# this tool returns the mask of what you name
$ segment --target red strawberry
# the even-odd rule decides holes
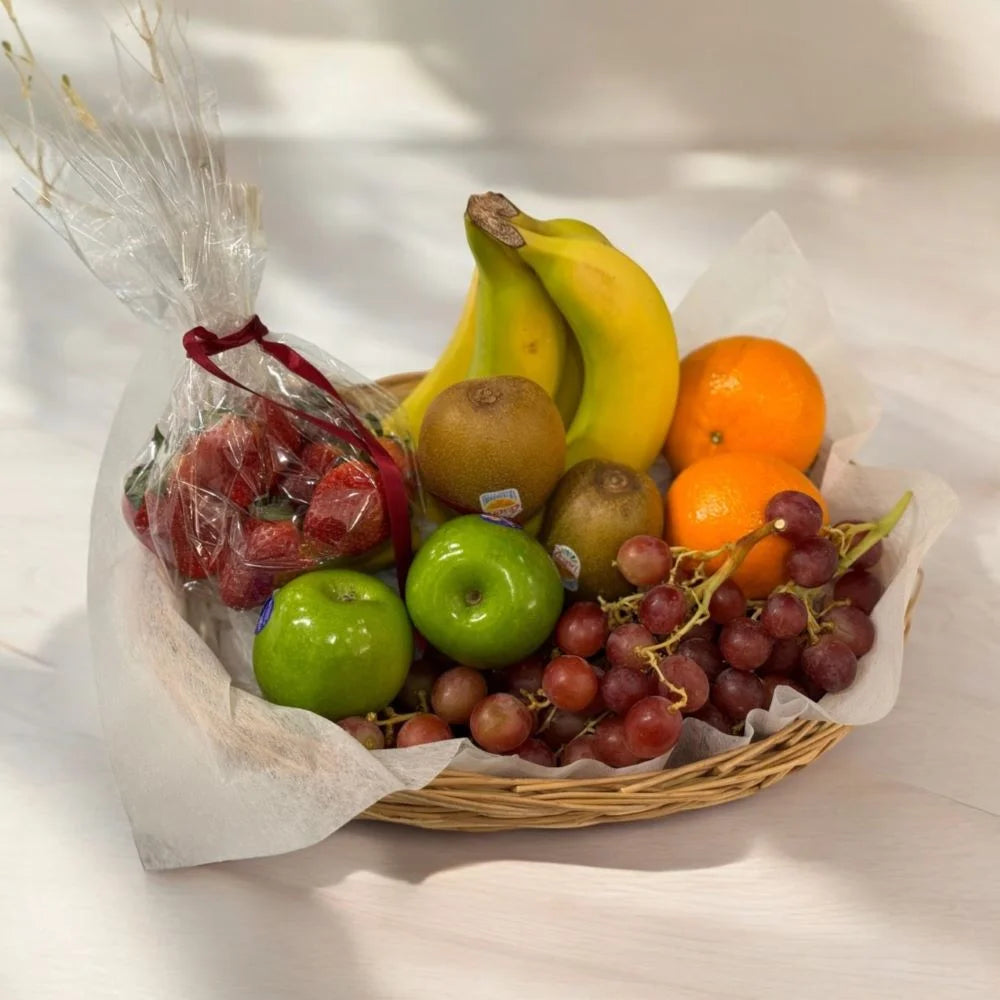
[[[275,445],[290,455],[298,453],[302,440],[301,436],[290,415],[283,407],[269,400],[257,397],[251,405],[250,415],[264,427],[266,437]]]
[[[231,504],[222,498],[171,476],[162,491],[148,491],[145,497],[145,504],[148,512],[151,546],[164,562],[176,568],[183,577],[190,580],[204,579],[215,571],[223,547],[232,513]]]
[[[150,534],[149,514],[145,496],[139,498],[138,506],[134,505],[128,494],[122,494],[122,512],[131,530],[146,547],[153,551],[153,545]]]
[[[296,576],[319,565],[318,553],[312,552],[299,530],[291,520],[270,521],[251,518],[245,524],[242,537],[233,544],[224,557],[219,577],[219,596],[227,606],[236,609],[245,609],[260,605],[279,586]]]
[[[378,487],[378,471],[364,462],[352,459],[341,463],[327,472],[316,486],[303,523],[303,532],[308,539],[330,546],[339,556],[352,556],[368,551],[387,538],[389,533],[388,519],[384,502]]]
[[[252,500],[269,492],[275,478],[274,465],[261,423],[235,414],[228,414],[207,429],[195,435],[178,462],[176,473],[178,479],[197,489],[208,491],[231,500],[240,507],[247,507]]]
[[[413,466],[409,455],[397,438],[380,437],[379,442],[403,474],[404,481],[411,482],[413,478]]]
[[[281,488],[282,492],[292,500],[302,503],[308,503],[311,498],[317,482],[329,471],[336,461],[344,457],[344,450],[337,445],[322,441],[311,441],[302,449],[299,460],[300,465],[284,477]]]

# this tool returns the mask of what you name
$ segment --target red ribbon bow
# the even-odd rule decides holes
[[[242,329],[222,337],[199,325],[183,335],[183,344],[188,357],[202,368],[219,379],[271,402],[319,427],[334,437],[368,453],[380,472],[378,484],[386,506],[395,558],[397,578],[402,594],[412,553],[408,501],[402,471],[369,428],[356,416],[327,378],[313,365],[289,345],[268,339],[268,329],[255,314]],[[344,407],[350,425],[349,429],[253,390],[234,379],[212,361],[212,357],[252,342],[258,343],[261,349],[287,369],[327,394]]]

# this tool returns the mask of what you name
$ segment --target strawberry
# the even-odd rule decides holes
[[[145,495],[139,497],[137,507],[133,502],[129,494],[125,493],[122,497],[122,511],[128,525],[137,538],[149,549],[153,551],[153,545],[150,535],[149,513]]]
[[[158,427],[154,427],[151,437],[144,450],[140,461],[125,478],[121,508],[127,523],[134,534],[147,548],[154,549],[150,535],[149,513],[145,495],[155,474],[158,455],[164,443],[164,438]]]
[[[178,461],[176,475],[179,480],[198,490],[207,491],[230,500],[239,507],[246,508],[255,497],[268,493],[275,479],[274,464],[261,422],[234,414],[228,414],[211,426],[195,435]]]
[[[283,407],[269,400],[258,397],[251,403],[250,416],[263,425],[266,437],[272,445],[290,455],[297,454],[301,446],[302,438],[289,413]]]
[[[242,537],[235,541],[223,558],[219,578],[219,594],[224,604],[235,609],[246,609],[262,604],[273,590],[294,577],[319,565],[321,555],[326,554],[307,544],[297,526],[290,520],[269,521],[251,517],[245,522]]]
[[[398,439],[389,437],[379,437],[379,442],[402,473],[405,482],[410,483],[414,477],[414,472],[411,458]]]
[[[378,471],[363,461],[352,459],[340,463],[325,473],[315,488],[304,519],[303,532],[308,539],[330,546],[340,556],[353,556],[370,550],[388,537],[389,531],[388,518],[383,499],[378,487]]]
[[[299,466],[285,475],[281,487],[282,492],[291,499],[300,503],[308,503],[312,496],[316,484],[345,453],[338,445],[323,441],[311,441],[302,449],[299,459]]]
[[[174,568],[187,580],[205,579],[215,570],[225,533],[228,503],[220,498],[194,489],[188,484],[171,478],[163,491],[150,490],[145,497],[145,503],[148,511],[152,548],[163,561]]]

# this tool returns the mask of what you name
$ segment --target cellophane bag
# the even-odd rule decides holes
[[[130,468],[122,471],[122,512],[133,531],[181,587],[212,589],[225,606],[239,610],[259,607],[278,586],[309,570],[332,565],[375,571],[408,558],[410,507],[420,501],[408,435],[396,412],[396,399],[316,348],[287,336],[272,337],[254,312],[266,256],[258,190],[228,178],[214,95],[196,71],[176,18],[157,6],[153,15],[141,6],[133,22],[147,51],[141,59],[114,38],[122,94],[108,115],[95,113],[65,76],[57,85],[47,81],[19,29],[23,50],[9,53],[27,103],[27,121],[22,124],[25,148],[35,147],[36,158],[22,157],[34,176],[16,189],[109,289],[140,317],[183,339],[187,355],[159,421]]]

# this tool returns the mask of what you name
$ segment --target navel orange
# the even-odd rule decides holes
[[[817,488],[804,474],[782,459],[769,454],[728,452],[701,459],[685,469],[672,482],[665,496],[665,538],[670,544],[700,551],[714,550],[747,534],[763,524],[765,508],[775,494],[784,490],[798,490],[814,498],[823,510],[825,523],[828,519],[827,507]],[[776,535],[770,535],[756,545],[733,576],[748,598],[763,598],[785,579],[784,562],[791,543]],[[720,557],[708,564],[711,570],[717,569],[724,559]]]
[[[686,356],[681,363],[678,401],[663,452],[675,474],[703,457],[725,452],[756,452],[774,455],[805,471],[818,453],[824,432],[826,412],[823,390],[817,375],[803,357],[791,347],[776,340],[752,336],[733,336],[707,343]]]

